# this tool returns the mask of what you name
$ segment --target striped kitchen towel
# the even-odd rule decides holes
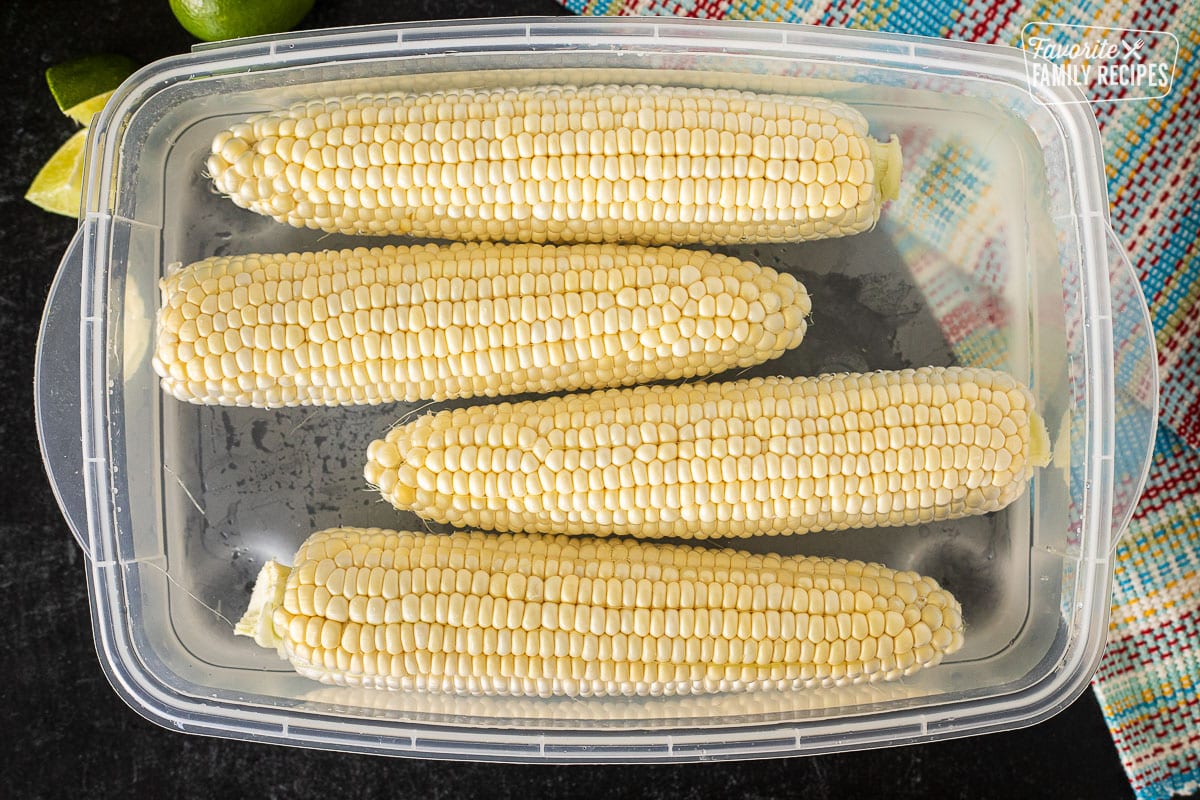
[[[1160,427],[1150,480],[1130,526],[1118,549],[1108,649],[1093,684],[1138,800],[1151,800],[1200,791],[1200,480],[1200,212],[1200,31],[1200,2],[1095,0],[1062,3],[1021,0],[929,0],[905,3],[882,0],[561,0],[568,10],[583,14],[665,15],[793,22],[869,29],[1020,46],[1022,29],[1028,24],[1050,22],[1171,32],[1179,45],[1173,89],[1162,99],[1108,102],[1121,92],[1091,86],[1094,108],[1102,130],[1113,226],[1141,278],[1157,339],[1160,388]],[[958,191],[971,171],[971,163],[953,163],[954,153],[918,149],[905,152],[909,178],[938,185],[951,173]],[[987,266],[986,213],[973,215],[970,226],[954,231],[953,246],[971,249],[955,261]],[[963,362],[988,363],[998,345],[977,325],[970,334],[946,331]],[[958,295],[952,302],[972,305],[963,314],[988,317],[987,297]],[[937,242],[896,243],[905,253],[936,252]],[[966,199],[985,210],[988,198],[978,194]],[[1173,46],[1168,37],[1155,37],[1150,47]],[[921,258],[909,260],[920,282]]]

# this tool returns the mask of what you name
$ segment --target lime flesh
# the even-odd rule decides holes
[[[25,195],[26,199],[47,211],[75,218],[79,215],[81,203],[82,175],[82,166],[87,134],[87,129],[81,129],[71,136],[45,164],[34,179]]]

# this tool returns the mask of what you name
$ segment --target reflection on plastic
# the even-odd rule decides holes
[[[569,698],[552,699],[395,692],[345,687],[321,687],[301,697],[310,712],[347,717],[431,722],[437,724],[505,726],[570,727],[585,721],[590,728],[607,721],[624,728],[631,721],[648,727],[706,725],[717,717],[730,724],[761,724],[782,720],[792,721],[811,713],[819,719],[833,713],[866,713],[893,710],[904,701],[926,697],[930,692],[904,684],[876,684],[787,692],[770,691],[671,698],[671,703],[663,703],[660,698],[619,698],[578,700]],[[555,711],[547,713],[551,703]]]

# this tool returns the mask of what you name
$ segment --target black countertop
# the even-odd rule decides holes
[[[34,428],[32,389],[33,356],[42,303],[76,224],[26,204],[22,196],[39,167],[74,129],[47,93],[42,73],[47,65],[90,53],[122,52],[142,63],[184,51],[194,43],[172,18],[166,0],[56,0],[42,3],[6,3],[0,14],[4,69],[10,80],[2,139],[13,162],[4,171],[0,205],[0,251],[6,255],[0,301],[0,366],[7,387],[0,413],[0,589],[5,611],[0,617],[0,710],[6,742],[0,749],[0,793],[10,797],[54,796],[103,797],[132,793],[140,796],[285,797],[308,795],[403,798],[421,797],[574,795],[580,797],[981,797],[1125,798],[1132,795],[1096,701],[1090,690],[1053,719],[1028,729],[940,743],[821,757],[671,766],[560,767],[471,764],[344,755],[184,735],[149,723],[119,700],[101,671],[92,639],[83,558],[59,512],[43,472]],[[301,27],[310,28],[404,20],[563,13],[552,0],[413,0],[403,3],[319,0]]]

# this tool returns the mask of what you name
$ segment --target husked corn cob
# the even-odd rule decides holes
[[[270,561],[264,567],[237,632],[279,652],[302,675],[326,683],[361,687],[460,693],[549,696],[660,695],[845,685],[891,679],[934,665],[961,647],[963,624],[959,604],[932,579],[857,561],[752,554],[733,550],[544,535],[432,534],[340,527],[314,534],[301,546],[290,569]]]
[[[163,301],[153,364],[167,392],[182,400],[211,404],[264,407],[376,403],[400,400],[440,399],[617,386],[653,380],[687,378],[760,363],[800,344],[811,305],[805,288],[793,277],[731,257],[701,251],[616,245],[541,246],[480,243],[210,258],[171,273],[162,283]]]
[[[238,123],[215,137],[206,166],[217,188],[239,205],[291,225],[352,234],[403,234],[444,239],[574,243],[623,241],[644,244],[780,242],[849,235],[870,229],[878,219],[882,202],[897,196],[901,163],[898,141],[882,144],[868,136],[868,123],[858,111],[826,99],[683,87],[599,85],[353,96],[314,101]]]
[[[515,403],[479,405],[423,416],[398,427],[370,445],[364,475],[394,506],[442,523],[501,531],[706,538],[912,524],[997,511],[1019,497],[1035,467],[1048,463],[1048,439],[1030,392],[1004,373],[981,369],[931,367],[914,370],[641,387]]]

